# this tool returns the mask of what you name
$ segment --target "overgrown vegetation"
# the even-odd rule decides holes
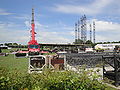
[[[82,90],[105,90],[105,86],[100,82],[96,79],[99,78],[95,75],[92,76],[88,75],[88,72],[84,71],[82,73],[78,73],[80,74],[71,71],[59,72],[53,72],[49,70],[45,70],[43,73],[37,74],[24,74],[17,71],[14,71],[14,73],[10,73],[10,72],[3,68],[0,68],[0,90],[19,90],[17,89],[22,90],[24,89],[29,90],[79,90],[77,89]]]
[[[107,87],[100,81],[98,81],[99,76],[94,72],[92,71],[87,71],[83,70],[86,68],[80,68],[79,73],[74,72],[70,71],[59,72],[57,71],[52,71],[48,69],[46,70],[42,73],[37,74],[37,73],[32,74],[28,74],[27,72],[28,62],[28,58],[14,58],[14,56],[12,55],[10,55],[5,57],[1,56],[0,57],[0,90],[115,90],[115,89],[108,87]]]

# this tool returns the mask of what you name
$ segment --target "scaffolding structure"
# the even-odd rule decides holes
[[[81,22],[81,40],[84,42],[86,42],[87,38],[87,25],[86,21],[87,19],[85,15],[83,17],[82,15]]]
[[[78,19],[78,40],[80,40],[80,21]]]
[[[83,15],[75,24],[75,42],[78,43],[80,42],[85,43],[87,40],[87,20],[86,15]],[[95,36],[96,32],[95,34],[96,30],[95,32],[95,21],[93,21],[92,24],[90,22],[89,29],[90,27],[89,32],[89,37],[90,35],[89,40],[94,43],[95,43],[96,38],[95,40],[96,37]]]
[[[75,42],[77,42],[77,23],[75,23]]]
[[[92,27],[90,23],[90,40],[92,43]]]

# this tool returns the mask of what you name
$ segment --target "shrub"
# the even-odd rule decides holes
[[[37,74],[38,73],[30,74],[23,74],[17,71],[14,71],[14,73],[10,73],[4,69],[0,69],[0,90],[19,90],[17,89],[21,90],[25,89],[26,90],[104,90],[105,88],[105,87],[102,83],[97,80],[98,76],[96,74],[90,75],[88,71],[84,71],[84,70],[78,73],[71,71],[58,72],[58,71],[45,70],[43,73]]]

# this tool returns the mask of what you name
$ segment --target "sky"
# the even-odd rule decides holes
[[[87,18],[87,40],[89,40],[89,33],[90,29],[89,28],[89,24],[92,24],[93,21],[95,21],[96,27],[96,42],[100,42],[111,41],[109,42],[116,41],[120,41],[120,4],[119,6],[120,0],[0,0],[0,43],[8,43],[13,42],[11,43],[27,44],[30,39],[30,35],[31,25],[30,27],[31,19],[31,9],[34,8],[35,10],[35,24],[36,38],[39,43],[66,43],[70,43],[74,42],[75,34],[74,30],[75,26],[74,26],[77,21],[85,14]]]

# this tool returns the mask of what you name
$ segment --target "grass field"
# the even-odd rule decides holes
[[[23,72],[27,72],[28,66],[28,58],[14,58],[14,55],[9,55],[5,57],[4,56],[0,56],[0,67],[3,67],[10,71],[19,70],[17,71]]]
[[[13,71],[14,73],[14,70],[17,70],[21,72],[27,72],[28,68],[28,66],[29,58],[16,58],[15,59],[14,54],[10,54],[7,56],[0,56],[0,67],[3,67],[10,71]],[[5,53],[10,53],[11,50],[16,50],[18,49],[14,48],[9,50],[7,49],[2,49],[2,52]],[[26,48],[21,48],[21,50],[26,50]],[[52,53],[53,56],[55,53]]]
[[[21,72],[25,72],[26,73],[28,69],[28,58],[16,58],[15,59],[14,54],[10,54],[7,56],[0,56],[0,67],[3,67],[10,71],[10,72],[14,72],[14,70],[17,70]],[[2,52],[5,53],[10,53],[10,51],[14,51],[18,49],[16,48],[12,48],[14,49],[2,49]],[[27,48],[23,48],[21,49],[25,49]]]
[[[14,48],[10,49],[2,49],[2,52],[5,53],[10,53],[10,51],[16,51],[18,48]],[[27,48],[19,48],[21,50],[27,50]]]

